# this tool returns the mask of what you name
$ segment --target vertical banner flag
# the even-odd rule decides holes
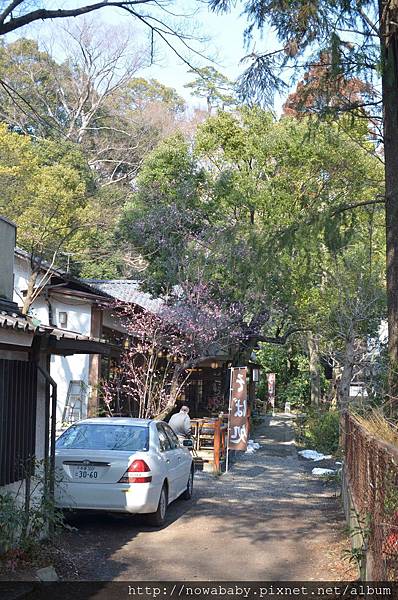
[[[245,451],[247,449],[248,433],[247,386],[246,382],[247,372],[247,367],[240,367],[238,368],[231,368],[231,382],[230,399],[229,422],[229,430],[228,447],[229,449]]]
[[[267,375],[268,389],[268,401],[272,407],[273,412],[275,408],[275,373],[268,373]]]

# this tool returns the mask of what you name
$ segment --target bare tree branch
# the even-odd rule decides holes
[[[10,15],[15,8],[21,4],[25,0],[13,0],[0,15],[0,23],[4,23],[5,19]]]
[[[328,214],[331,216],[335,216],[343,212],[366,206],[370,206],[380,204],[385,204],[385,196],[377,196],[375,199],[354,203],[343,205],[337,208],[333,211]]]
[[[279,345],[284,345],[287,341],[290,336],[296,333],[303,332],[307,332],[312,330],[310,328],[298,327],[290,327],[282,336],[278,335],[274,337],[270,336],[266,336],[260,335],[256,336],[256,341],[261,342]]]
[[[100,9],[110,7],[126,9],[130,7],[148,4],[154,4],[154,0],[131,0],[124,2],[109,2],[106,0],[90,5],[68,9],[58,9],[52,10],[42,9],[38,9],[16,17],[12,17],[6,22],[3,21],[10,15],[13,9],[24,2],[24,0],[14,0],[2,13],[3,20],[0,19],[0,36],[12,32],[24,26],[39,20],[44,20],[73,17],[77,17],[83,15],[96,11]]]

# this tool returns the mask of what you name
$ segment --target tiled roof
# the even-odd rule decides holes
[[[46,270],[49,269],[53,273],[62,276],[66,275],[65,271],[56,267],[48,262],[48,261],[41,258],[40,261],[41,266]],[[21,248],[16,247],[14,251],[14,255],[25,260],[30,262],[31,258],[31,254]]]
[[[95,291],[104,298],[112,298],[129,303],[133,303],[152,313],[159,313],[163,302],[161,299],[154,298],[149,294],[140,290],[140,282],[136,280],[119,279],[115,280],[83,279],[75,277],[61,269],[55,268],[46,261],[44,259],[41,263],[44,269],[48,269],[55,275],[64,279],[67,284],[69,282],[76,287],[80,286],[83,290],[90,291]],[[16,247],[15,255],[26,260],[30,260],[30,254],[24,250]]]
[[[49,334],[59,339],[66,339],[101,342],[99,343],[105,343],[105,340],[84,335],[68,330],[60,329],[56,327],[39,324],[37,325],[28,317],[15,313],[8,313],[4,311],[0,311],[0,327],[7,329],[17,330],[23,332]]]
[[[91,292],[93,291],[93,287],[85,280],[74,276],[70,273],[62,269],[57,268],[52,265],[47,261],[40,258],[43,271],[49,271],[53,275],[59,277],[65,281],[66,285],[71,284],[76,288],[81,288],[82,291]],[[15,250],[15,256],[21,258],[26,261],[30,262],[32,256],[28,252],[22,249],[17,247]],[[105,292],[97,288],[96,293],[105,298],[109,297]]]
[[[34,325],[29,322],[25,317],[19,316],[15,313],[10,314],[4,311],[0,312],[0,327],[5,328],[17,330],[27,332],[34,332],[38,329]]]
[[[158,298],[154,298],[149,294],[140,290],[140,282],[133,280],[107,280],[83,279],[82,281],[88,284],[92,287],[109,295],[122,302],[133,303],[152,313],[159,313],[163,304],[162,300]]]

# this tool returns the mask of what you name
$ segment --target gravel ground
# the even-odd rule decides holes
[[[298,457],[294,443],[292,419],[281,416],[266,419],[256,430],[254,438],[262,447],[254,454],[243,454],[228,473],[219,477],[200,472],[195,475],[195,495],[191,501],[178,500],[169,507],[167,523],[161,530],[148,529],[138,517],[97,514],[76,516],[70,522],[78,531],[64,532],[53,562],[64,580],[264,580],[344,580],[355,578],[355,572],[341,560],[341,550],[349,545],[342,533],[344,522],[341,506],[333,485],[326,485],[310,474],[313,466],[325,466]]]

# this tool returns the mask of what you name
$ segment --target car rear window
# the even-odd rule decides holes
[[[142,426],[118,425],[86,424],[78,424],[71,427],[63,433],[57,441],[56,446],[59,449],[77,449],[100,450],[131,451],[148,451],[149,428]]]

